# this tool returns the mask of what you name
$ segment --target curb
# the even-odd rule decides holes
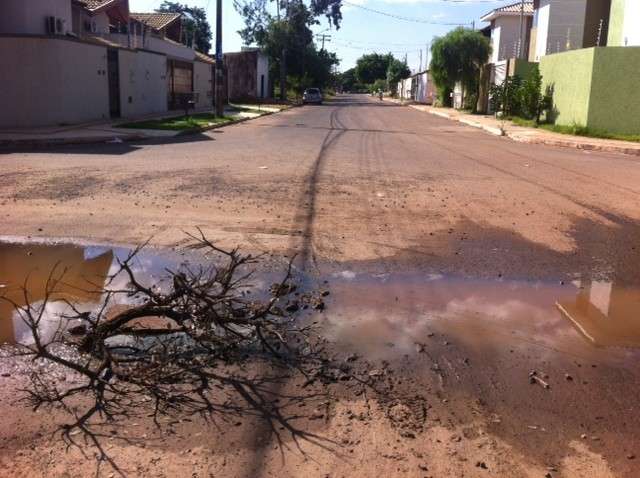
[[[557,147],[571,148],[585,151],[589,151],[624,154],[634,156],[640,156],[640,148],[630,148],[619,146],[600,145],[596,144],[574,142],[562,140],[535,138],[528,138],[519,136],[516,134],[507,134],[507,137],[516,142],[527,144],[540,144]]]
[[[66,145],[107,143],[114,140],[114,138],[125,142],[136,141],[149,138],[146,134],[129,134],[125,135],[103,136],[94,136],[53,139],[35,139],[13,140],[0,140],[0,149],[21,148],[41,148]]]
[[[436,111],[431,109],[426,109],[419,106],[421,105],[408,105],[411,107],[420,111],[426,112],[449,120],[454,121],[487,131],[489,133],[498,136],[505,136],[501,129],[490,126],[484,125],[480,123],[474,121],[461,118],[456,118],[452,116],[445,112]]]
[[[517,133],[503,132],[500,128],[484,125],[474,121],[461,118],[455,118],[445,112],[436,111],[419,107],[419,105],[408,105],[416,109],[437,116],[481,129],[493,135],[500,136],[504,136],[516,142],[527,144],[541,144],[549,146],[569,148],[590,151],[625,154],[635,156],[640,156],[640,144],[638,148],[621,146],[593,144],[570,140],[537,138],[533,137],[524,137]]]
[[[210,126],[195,128],[190,129],[181,131],[176,134],[175,137],[187,136],[221,128],[231,126],[253,120],[268,116],[286,111],[300,105],[292,105],[288,107],[281,110],[264,112],[258,116],[241,118],[237,120],[228,121],[227,123],[217,124]]]
[[[120,134],[122,135],[77,137],[54,139],[49,138],[43,139],[5,140],[0,140],[0,150],[23,149],[31,148],[36,149],[68,145],[104,144],[114,140],[116,138],[123,142],[139,141],[149,139],[153,139],[156,137],[140,133]],[[176,133],[173,137],[181,137],[200,133],[216,129],[275,114],[300,106],[301,105],[295,104],[287,107],[281,110],[265,112],[259,116],[242,118],[237,120],[211,126],[180,131]]]

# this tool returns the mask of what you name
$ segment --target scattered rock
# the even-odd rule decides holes
[[[536,383],[540,384],[543,388],[548,389],[550,388],[550,385],[541,378],[536,370],[532,370],[529,374],[529,379],[531,384],[536,384]],[[543,375],[544,378],[548,378],[547,374]]]
[[[636,458],[637,457],[633,454],[628,454],[626,457],[627,459],[632,460]]]
[[[86,335],[87,331],[87,329],[86,325],[82,324],[71,327],[71,328],[68,329],[69,334],[70,334],[74,336],[79,336]]]
[[[285,306],[285,310],[290,313],[293,313],[298,311],[300,307],[298,301],[294,301],[287,303],[287,305]]]
[[[484,469],[488,469],[488,467],[484,461],[480,461],[476,462],[476,467],[478,467]]]

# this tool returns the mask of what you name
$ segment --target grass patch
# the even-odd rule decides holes
[[[211,113],[201,113],[192,115],[158,119],[119,124],[116,127],[138,129],[150,129],[176,131],[181,131],[225,124],[233,121],[232,117],[217,117]]]
[[[509,120],[516,125],[520,126],[525,127],[537,128],[543,126],[540,124],[536,124],[535,120],[531,119],[526,119],[519,117],[513,117],[509,118]]]
[[[586,127],[578,125],[572,125],[568,126],[548,124],[541,124],[540,128],[550,131],[563,134],[582,136],[596,138],[617,140],[635,142],[640,142],[640,134],[636,135],[628,134],[619,134],[590,129]]]
[[[288,108],[288,105],[282,104],[258,103],[243,103],[241,104],[231,104],[229,105],[234,111],[256,113],[259,114],[263,114],[270,111],[276,110],[280,111],[284,109]]]
[[[516,125],[525,127],[538,128],[557,133],[569,135],[604,139],[608,139],[635,142],[640,142],[640,135],[611,133],[604,131],[591,129],[587,127],[578,124],[568,125],[559,125],[548,123],[535,124],[535,120],[530,120],[518,117],[510,117],[510,121]]]

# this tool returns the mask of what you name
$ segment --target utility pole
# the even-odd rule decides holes
[[[215,112],[217,117],[222,117],[224,114],[224,71],[223,64],[222,41],[222,0],[216,0],[216,40],[215,77]]]
[[[429,68],[429,57],[430,47],[430,43],[429,41],[426,45],[425,60],[425,70],[428,70]]]
[[[330,36],[332,35],[324,34],[318,34],[317,36],[316,34],[316,38],[320,38],[322,42],[322,45],[321,50],[325,50],[325,41],[328,42],[330,42],[332,37]]]
[[[282,102],[286,101],[286,49],[284,46],[281,51],[280,66],[280,98]],[[288,0],[286,0],[285,17],[286,21],[290,20],[289,19],[289,7]],[[276,0],[278,3],[282,0]]]
[[[520,11],[520,28],[519,45],[517,57],[521,58],[523,57],[524,47],[523,49],[524,41],[524,11],[525,1],[521,0]]]
[[[422,72],[422,49],[420,49],[420,53],[419,66],[418,73]]]

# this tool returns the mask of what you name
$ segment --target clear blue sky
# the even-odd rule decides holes
[[[384,16],[349,5],[343,5],[343,22],[340,29],[324,32],[332,35],[332,42],[325,44],[328,50],[336,52],[341,61],[339,69],[343,71],[355,65],[356,59],[364,53],[373,52],[385,53],[391,51],[398,57],[402,58],[407,55],[409,66],[414,69],[419,68],[421,48],[424,65],[426,44],[434,37],[444,34],[454,26],[408,22]],[[350,0],[350,3],[400,16],[435,22],[450,23],[470,23],[475,20],[477,26],[481,26],[479,19],[482,15],[497,7],[509,4],[516,1],[464,0],[449,1],[441,0]],[[242,20],[233,7],[233,0],[223,0],[223,48],[225,52],[239,50],[243,44],[237,32],[243,25]],[[216,0],[178,0],[184,3],[207,8],[207,16],[213,28],[215,25],[215,8]],[[163,0],[129,0],[131,11],[152,11],[161,4]],[[326,20],[322,18],[322,23],[314,29],[319,32],[330,28]]]

